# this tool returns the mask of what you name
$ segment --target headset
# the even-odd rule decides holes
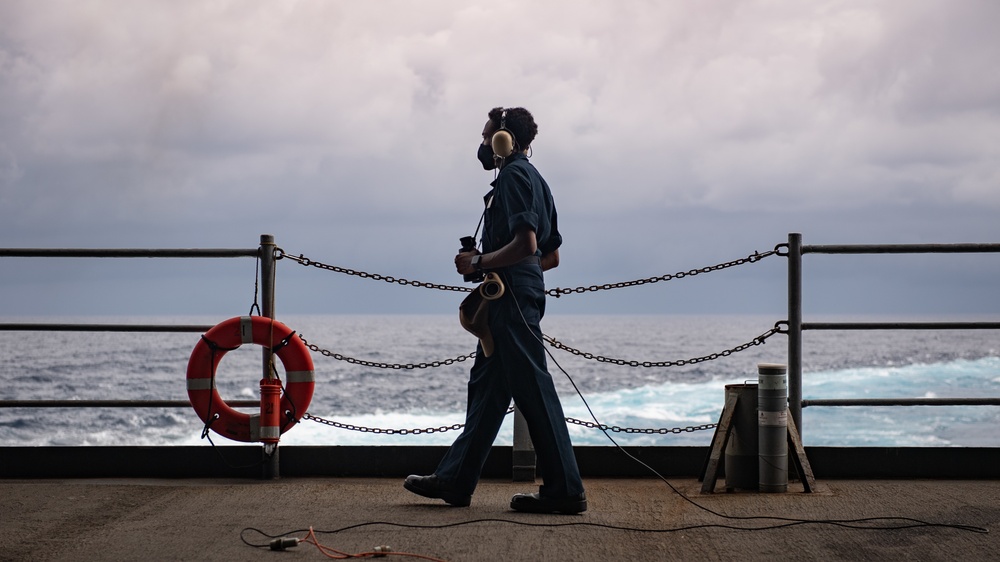
[[[503,109],[501,116],[500,127],[491,137],[491,146],[494,153],[497,157],[506,158],[510,156],[518,145],[516,138],[510,130],[506,128],[506,121],[507,109]]]
[[[490,139],[490,144],[494,154],[494,158],[502,160],[514,153],[515,149],[518,145],[515,135],[506,126],[506,116],[509,109],[503,108],[501,113],[499,129],[493,133]],[[480,228],[484,222],[485,216],[492,204],[493,198],[491,197],[487,203],[481,216],[475,232],[472,237],[463,237],[461,240],[462,247],[461,251],[468,251],[477,247],[476,238]],[[500,167],[498,165],[494,170],[494,177],[498,176]],[[466,281],[473,281],[477,278],[474,276],[465,278]]]

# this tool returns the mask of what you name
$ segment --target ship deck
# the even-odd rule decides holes
[[[0,537],[0,560],[325,560],[313,545],[303,543],[283,553],[249,546],[240,537],[249,526],[269,534],[302,537],[310,526],[318,532],[357,526],[337,533],[318,533],[320,543],[347,553],[371,552],[376,545],[446,560],[796,560],[849,560],[993,560],[1000,546],[995,534],[1000,525],[1000,487],[996,480],[856,479],[820,480],[812,494],[793,481],[787,493],[725,492],[722,481],[715,493],[704,494],[696,478],[667,479],[678,493],[656,478],[585,478],[590,510],[577,516],[523,514],[509,510],[509,498],[515,493],[533,490],[532,485],[494,477],[482,482],[469,508],[455,508],[405,492],[398,477],[284,477],[274,480],[223,478],[146,478],[0,479],[0,505],[5,531]],[[900,518],[847,524],[799,523],[770,517],[823,521],[881,517]],[[904,529],[874,530],[915,524],[910,518],[937,525],[961,525],[989,529],[988,534],[947,526],[917,526]],[[268,538],[250,530],[241,536],[253,544],[268,544]],[[377,522],[422,526],[399,527]],[[742,530],[778,526],[767,530]]]

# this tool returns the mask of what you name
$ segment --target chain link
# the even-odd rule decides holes
[[[623,288],[674,280],[729,268],[759,261],[772,255],[783,255],[778,250],[785,245],[779,245],[773,250],[762,253],[756,251],[746,257],[710,266],[658,276],[623,282],[568,288],[555,288],[547,290],[545,294],[558,298],[565,295]],[[455,286],[411,280],[335,266],[312,260],[301,254],[297,256],[285,253],[284,250],[278,249],[277,259],[288,258],[304,266],[308,266],[353,276],[402,285],[456,292],[471,292],[474,287]]]
[[[440,433],[459,430],[463,428],[465,424],[458,423],[446,426],[406,429],[383,428],[360,426],[329,420],[307,413],[302,417],[322,424],[340,429],[365,433],[396,435],[416,435]],[[691,433],[702,430],[714,429],[718,424],[704,424],[695,426],[672,428],[636,428],[613,426],[567,417],[565,419],[567,423],[593,429],[630,434],[670,434]],[[510,407],[507,411],[507,416],[514,411],[514,407]]]

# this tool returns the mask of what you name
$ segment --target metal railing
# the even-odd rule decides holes
[[[255,258],[260,262],[260,312],[263,317],[273,317],[274,303],[275,244],[273,235],[263,234],[260,238],[260,247],[247,249],[71,249],[25,248],[0,248],[0,257],[77,258]],[[214,326],[202,325],[41,323],[0,323],[0,330],[11,331],[49,331],[178,333],[183,332],[205,333]],[[3,407],[59,408],[101,407],[151,407],[155,408],[190,407],[190,402],[182,400],[3,400]],[[274,478],[278,476],[278,455],[276,450],[262,459],[263,477]],[[262,351],[262,378],[270,378],[271,350],[265,347]],[[250,407],[259,406],[260,402],[251,400],[235,400],[225,402],[232,407]]]
[[[1000,398],[916,398],[802,399],[802,331],[811,330],[1000,330],[1000,322],[802,322],[802,256],[806,254],[843,254],[1000,253],[1000,244],[826,245],[803,245],[801,234],[790,232],[784,255],[788,260],[788,315],[786,332],[788,336],[788,397],[790,413],[797,427],[802,431],[801,408],[811,406],[935,406],[1000,405]],[[260,235],[260,247],[249,249],[0,249],[0,257],[87,258],[229,258],[252,257],[260,261],[261,316],[273,317],[275,292],[274,281],[278,251],[272,235]],[[25,323],[0,323],[0,331],[173,332],[204,333],[213,327],[205,325]],[[63,408],[68,407],[190,407],[190,402],[183,400],[7,400],[0,402],[1,407]],[[515,416],[514,451],[530,451],[531,447],[523,422]],[[265,347],[262,351],[262,370],[264,379],[270,376],[271,352]],[[256,407],[260,402],[251,400],[226,401],[231,407]],[[265,475],[277,476],[277,453],[272,461],[265,464]]]
[[[802,255],[810,254],[931,254],[1000,253],[1000,244],[903,244],[881,245],[803,245],[801,233],[789,233],[787,246],[788,268],[788,397],[790,413],[801,434],[802,428],[801,408],[811,406],[941,406],[1000,405],[1000,398],[876,398],[854,399],[802,399],[802,332],[810,330],[1000,330],[1000,322],[802,322]]]

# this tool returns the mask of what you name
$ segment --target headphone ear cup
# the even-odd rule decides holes
[[[494,153],[501,158],[509,157],[514,152],[514,141],[513,137],[509,131],[501,129],[494,134],[491,139],[491,145]]]

